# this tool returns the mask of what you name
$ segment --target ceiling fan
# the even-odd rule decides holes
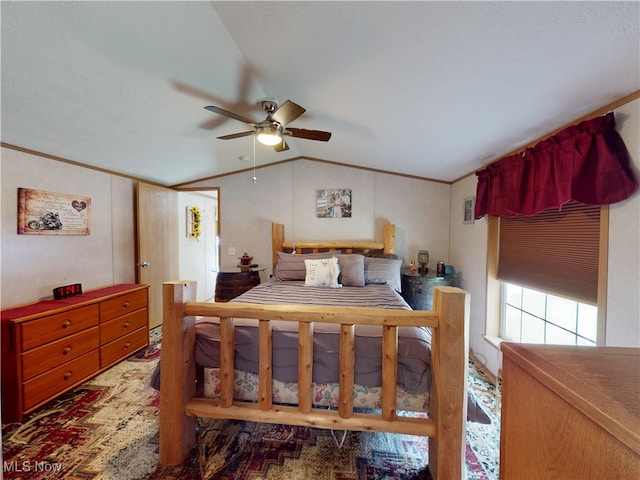
[[[226,140],[238,138],[255,134],[258,141],[266,145],[273,146],[277,152],[289,150],[284,138],[286,136],[327,142],[331,136],[331,132],[294,128],[285,128],[288,124],[302,115],[306,110],[292,101],[288,100],[279,106],[274,98],[263,98],[257,102],[267,115],[264,121],[257,122],[238,114],[228,111],[216,106],[209,106],[203,107],[210,111],[245,123],[252,126],[255,130],[220,136],[216,138]]]

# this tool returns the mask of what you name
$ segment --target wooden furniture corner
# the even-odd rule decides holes
[[[501,346],[503,353],[500,461],[500,479],[542,478],[567,479],[625,479],[640,478],[640,349],[636,348],[527,345],[503,342]]]

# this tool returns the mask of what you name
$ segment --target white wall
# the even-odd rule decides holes
[[[608,285],[605,344],[609,346],[640,346],[640,191],[636,191],[632,198],[610,207]],[[465,197],[475,196],[476,176],[470,176],[451,185],[451,242],[452,262],[462,273],[462,287],[471,292],[471,325],[470,344],[473,351],[486,361],[492,373],[497,374],[500,367],[501,356],[496,348],[482,338],[486,325],[486,276],[487,220],[483,218],[470,225],[462,225],[462,202]],[[637,173],[640,162],[640,99],[615,110],[617,127],[630,153]]]
[[[456,266],[460,280],[460,287],[470,292],[471,296],[470,329],[470,347],[478,358],[486,363],[488,369],[495,375],[500,367],[501,356],[498,350],[491,344],[484,340],[487,300],[486,296],[487,280],[486,270],[488,222],[486,217],[471,224],[463,224],[463,203],[465,198],[474,197],[476,188],[476,176],[472,175],[452,185],[451,190],[451,213],[450,217],[452,264]]]
[[[190,187],[219,186],[220,190],[220,205],[221,267],[234,267],[237,263],[237,257],[246,252],[255,257],[253,261],[268,268],[265,277],[271,272],[271,222],[284,223],[286,241],[357,239],[382,241],[382,224],[396,223],[396,254],[407,262],[417,259],[417,253],[421,248],[430,250],[432,266],[439,260],[449,261],[449,185],[445,184],[346,167],[309,160],[296,160],[257,170],[257,184],[252,183],[252,172],[244,172],[190,185]],[[327,188],[351,188],[353,196],[353,214],[351,218],[315,218],[315,190]],[[228,246],[236,248],[236,255],[227,255]]]
[[[636,192],[630,199],[610,207],[608,277],[606,345],[640,347],[640,190]],[[618,108],[615,112],[617,128],[626,144],[635,166],[636,173],[640,178],[640,99]]]
[[[134,182],[128,179],[52,160],[2,147],[0,156],[2,205],[1,256],[2,265],[1,280],[1,304],[3,308],[34,302],[39,299],[52,297],[52,288],[73,283],[81,283],[84,290],[88,290],[120,283],[133,283],[135,279],[134,204]],[[78,236],[17,235],[17,191],[19,187],[91,197],[91,210],[89,219],[90,235]]]
[[[214,297],[215,291],[215,280],[217,265],[217,246],[216,235],[217,199],[197,194],[185,192],[179,192],[178,197],[179,251],[179,279],[197,281],[197,301],[205,301]],[[197,206],[200,210],[202,216],[201,225],[201,236],[197,239],[189,237],[187,233],[187,208]],[[216,196],[218,192],[213,192]]]

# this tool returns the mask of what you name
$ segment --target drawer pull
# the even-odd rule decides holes
[[[127,342],[124,346],[125,351],[127,348],[128,350],[131,345],[131,342]]]
[[[123,305],[123,308],[127,309],[128,307],[129,309],[130,303],[129,301],[125,301]]]
[[[72,350],[71,346],[67,346],[63,349],[62,354],[64,355],[68,355],[71,351]]]
[[[127,321],[123,324],[123,328],[126,329],[130,326],[130,322],[128,321]]]
[[[63,377],[63,380],[69,380],[72,376],[72,372],[73,371],[70,370],[66,371]]]
[[[63,322],[62,327],[64,330],[70,326],[71,326],[71,320],[67,319]]]

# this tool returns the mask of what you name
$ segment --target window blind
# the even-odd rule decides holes
[[[500,218],[499,237],[498,269],[497,276],[500,280],[597,305],[600,237],[600,206],[583,205],[574,201],[563,205],[561,210],[547,210],[533,216],[526,217]]]

